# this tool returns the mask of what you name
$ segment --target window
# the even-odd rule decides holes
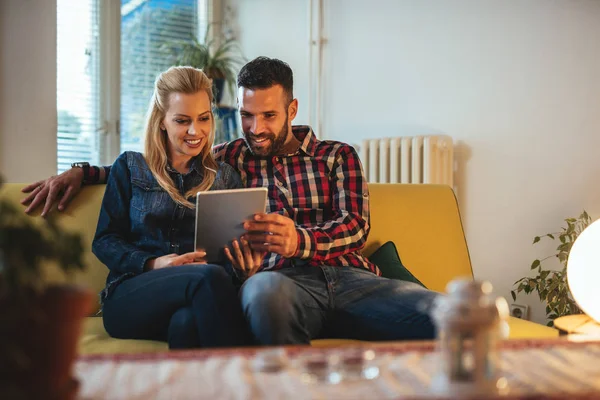
[[[143,151],[145,116],[157,74],[170,66],[165,47],[174,41],[188,39],[205,31],[209,13],[209,0],[125,0],[115,1],[93,0],[57,0],[57,59],[58,173],[68,169],[73,161],[88,161],[95,164],[110,164],[123,150]],[[116,34],[112,26],[120,26],[120,35]],[[121,88],[115,94],[115,88]]]
[[[198,0],[151,0],[142,2],[133,0],[122,0],[121,19],[121,151],[131,150],[143,151],[144,128],[145,116],[152,93],[156,75],[170,66],[163,46],[178,40],[187,40],[196,35],[198,28]]]
[[[91,163],[98,163],[99,92],[99,66],[98,7],[97,0],[57,0],[57,145],[58,171],[61,172],[69,168],[71,163],[77,161],[87,161]]]

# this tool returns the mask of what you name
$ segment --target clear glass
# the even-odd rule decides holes
[[[370,349],[360,348],[345,348],[333,352],[329,358],[330,366],[329,378],[327,379],[332,383],[338,383],[344,381],[367,379],[374,379],[379,376],[379,367],[376,361],[376,355],[374,351]]]
[[[301,380],[305,383],[327,383],[336,384],[345,381],[351,381],[367,379],[368,380],[377,378],[381,372],[376,358],[376,354],[373,350],[365,348],[342,348],[325,351],[317,351],[303,352],[296,357],[295,364],[296,369],[299,371]]]
[[[297,356],[295,364],[298,371],[299,371],[301,380],[305,383],[329,382],[329,373],[330,371],[329,366],[330,362],[328,353],[324,351],[310,351],[301,353]]]
[[[287,352],[282,348],[272,348],[274,349],[269,349],[258,351],[255,356],[253,360],[253,367],[257,370],[263,372],[272,373],[279,372],[285,368],[286,368],[288,361]]]

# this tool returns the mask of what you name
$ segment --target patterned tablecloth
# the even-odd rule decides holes
[[[280,348],[278,353],[273,353],[274,349],[249,349],[182,351],[138,355],[96,356],[81,357],[75,364],[75,375],[80,382],[79,399],[326,399],[395,399],[432,397],[430,389],[431,380],[437,369],[438,356],[433,342],[380,343],[371,347],[376,356],[371,365],[380,371],[374,379],[348,379],[335,383],[317,379],[310,380],[302,368],[308,358],[340,354],[341,349],[352,352],[356,347],[319,348],[309,347],[294,347]],[[508,384],[508,395],[502,398],[600,399],[600,341],[576,342],[562,338],[546,340],[516,340],[504,342],[501,347],[499,367]],[[263,371],[257,363],[264,355],[284,355],[285,367],[277,371]]]

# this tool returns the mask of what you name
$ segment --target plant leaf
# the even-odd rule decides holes
[[[535,259],[537,260],[534,260],[530,268],[532,270],[540,266],[541,263],[539,259]]]

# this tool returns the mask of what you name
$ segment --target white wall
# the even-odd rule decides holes
[[[0,172],[8,182],[27,182],[43,178],[56,173],[56,0],[0,0]]]
[[[249,60],[259,56],[265,56],[281,59],[289,64],[294,72],[294,96],[299,99],[300,105],[294,124],[307,124],[308,84],[308,1],[280,0],[223,0],[224,4],[233,7],[238,21],[237,32],[240,44],[244,52],[244,56]]]
[[[444,133],[452,136],[457,144],[457,190],[476,278],[490,280],[498,293],[507,297],[514,281],[527,274],[533,259],[550,254],[552,243],[531,245],[533,236],[557,230],[565,217],[576,216],[585,208],[596,218],[600,217],[600,67],[600,0],[447,0],[441,1],[429,0],[325,0],[325,23],[328,42],[325,53],[324,124],[319,136],[357,143],[368,137]],[[307,81],[307,1],[285,0],[229,0],[239,7],[240,33],[248,58],[261,54],[278,57],[290,62],[295,71],[297,92],[307,95],[308,89],[301,86]],[[533,305],[533,320],[544,321],[544,311],[534,296],[521,296],[518,302]]]

